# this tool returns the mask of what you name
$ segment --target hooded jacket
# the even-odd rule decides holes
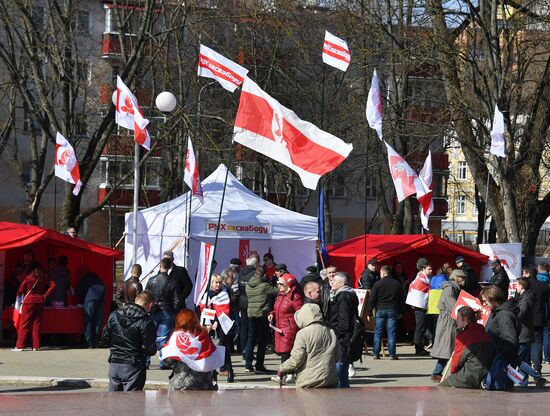
[[[249,318],[255,318],[266,317],[272,309],[273,301],[274,298],[279,292],[277,288],[272,286],[265,280],[261,279],[258,275],[254,274],[248,282],[246,286],[246,291],[248,298],[248,306],[247,310]]]
[[[516,365],[520,364],[518,355],[519,351],[519,337],[521,326],[519,319],[517,317],[519,310],[514,299],[511,299],[493,309],[486,327],[496,345],[497,352],[501,355],[504,361],[508,364]]]
[[[294,318],[299,328],[289,359],[282,363],[280,368],[284,373],[296,373],[296,386],[302,388],[336,387],[337,382],[336,363],[339,359],[338,354],[338,342],[334,331],[327,327],[324,323],[319,306],[314,304],[306,304],[294,314]]]
[[[149,317],[144,308],[137,304],[133,303],[129,303],[116,311],[112,312],[103,331],[103,340],[110,348],[109,362],[131,364],[139,366],[145,366],[145,359],[147,355],[154,355],[157,350],[155,342],[156,340],[156,330],[153,322]]]

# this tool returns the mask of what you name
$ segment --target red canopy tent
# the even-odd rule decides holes
[[[64,235],[53,230],[36,226],[6,222],[0,222],[0,287],[3,291],[5,277],[10,275],[22,258],[23,252],[28,249],[32,250],[35,258],[45,269],[48,258],[53,257],[57,259],[59,255],[66,255],[69,261],[68,267],[71,273],[71,286],[75,288],[81,276],[88,271],[96,272],[106,286],[106,299],[104,319],[106,319],[110,310],[113,291],[113,262],[123,258],[122,252],[82,240]],[[81,319],[76,323],[70,319],[71,312],[68,307],[66,313],[53,313],[57,322],[53,322],[44,317],[42,328],[42,332],[67,333],[83,332],[77,329],[83,328]],[[78,308],[79,316],[83,316],[81,310]],[[6,310],[2,316],[6,319]],[[63,322],[66,318],[68,322]]]
[[[327,247],[330,264],[335,266],[340,270],[348,272],[351,277],[351,282],[354,288],[368,260],[375,257],[381,265],[392,265],[396,262],[401,262],[406,273],[410,276],[416,275],[416,262],[419,257],[425,257],[432,262],[435,272],[444,262],[449,262],[454,265],[455,256],[462,255],[470,266],[479,273],[481,266],[487,263],[488,257],[480,253],[431,234],[407,235],[384,235],[368,234],[350,239]],[[365,257],[365,238],[367,250]]]

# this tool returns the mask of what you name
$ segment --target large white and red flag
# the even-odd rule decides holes
[[[351,55],[346,41],[331,34],[330,32],[326,31],[323,47],[322,58],[323,62],[343,71],[346,71],[350,63]]]
[[[164,360],[168,358],[183,362],[189,366],[192,370],[200,372],[207,372],[212,371],[220,367],[224,364],[225,356],[225,347],[221,346],[216,347],[205,330],[198,335],[183,331],[174,331],[170,337],[166,345],[159,351],[160,359]]]
[[[200,200],[203,204],[203,191],[200,179],[198,165],[197,161],[195,157],[194,149],[192,143],[190,136],[188,139],[188,144],[186,154],[185,166],[184,175],[184,182],[188,185],[191,190],[192,196],[197,196]]]
[[[201,312],[203,312],[205,309],[211,308],[215,311],[215,315],[221,327],[225,334],[229,333],[229,332],[233,326],[234,322],[230,317],[230,298],[228,292],[225,290],[221,290],[220,292],[214,295],[208,299],[208,308],[207,307],[207,302],[208,292],[204,293],[200,301],[199,306]]]
[[[409,288],[405,303],[414,307],[423,309],[427,309],[430,286],[430,282],[428,277],[424,273],[419,272],[418,274],[409,287]]]
[[[384,141],[387,149],[390,172],[394,183],[398,200],[400,202],[409,196],[417,193],[417,196],[422,196],[430,191],[424,183],[410,166],[388,143]]]
[[[248,72],[248,70],[211,49],[206,46],[201,44],[200,47],[198,63],[198,75],[204,77],[215,79],[221,84],[223,88],[232,92],[242,84]]]
[[[345,160],[354,147],[350,144],[346,143],[337,137],[320,129],[311,123],[300,119],[293,111],[283,106],[276,100],[265,92],[255,83],[247,77],[244,81],[234,127],[234,140],[285,165],[296,172],[300,177],[304,186],[309,189],[316,189],[319,178],[323,175],[333,170]]]
[[[55,173],[55,175],[61,179],[70,183],[75,184],[73,191],[73,195],[78,195],[82,184],[80,178],[78,162],[73,148],[63,135],[57,132],[56,139]]]
[[[139,107],[137,99],[131,92],[118,75],[117,76],[117,86],[115,108],[116,106],[115,119],[116,123],[120,126],[134,131],[134,140],[143,147],[148,150],[150,150],[150,137],[146,128],[149,123],[149,120],[145,119]]]
[[[200,300],[204,294],[208,289],[208,282],[212,265],[213,257],[214,245],[205,242],[201,242],[199,257],[199,262],[197,271],[197,275],[195,283],[194,292],[194,304],[198,305]]]
[[[482,304],[478,298],[468,293],[463,290],[461,290],[451,313],[451,318],[457,321],[457,314],[459,309],[464,306],[469,306],[475,311],[481,311],[479,314],[479,318],[478,322],[484,326],[486,325],[491,314],[491,310],[484,306]]]
[[[432,159],[431,150],[430,150],[423,167],[419,174],[420,178],[429,191],[423,193],[417,194],[417,198],[419,203],[420,216],[422,225],[424,229],[429,230],[428,224],[429,218],[434,209],[433,196],[433,178]]]
[[[382,139],[382,105],[378,78],[376,68],[373,73],[370,89],[369,90],[366,108],[366,117],[368,121],[369,125],[372,129],[376,130],[379,138]]]
[[[503,113],[499,109],[496,103],[491,136],[491,146],[490,153],[496,156],[505,157],[505,141],[504,137],[505,129]]]

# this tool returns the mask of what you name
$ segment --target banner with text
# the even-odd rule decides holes
[[[521,243],[498,243],[493,244],[480,244],[479,249],[480,253],[487,255],[490,260],[497,258],[500,259],[502,265],[505,269],[510,279],[509,296],[513,296],[516,291],[516,282],[522,273],[522,247]],[[481,272],[481,281],[489,281],[493,273],[489,265],[483,265]]]
[[[249,238],[258,239],[271,239],[271,224],[267,223],[230,223],[220,222],[219,235],[223,235],[223,237]],[[206,233],[209,234],[215,235],[216,233],[218,222],[213,220],[206,222]]]

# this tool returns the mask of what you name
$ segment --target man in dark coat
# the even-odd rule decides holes
[[[259,266],[259,258],[257,255],[253,255],[246,259],[246,265],[239,273],[237,277],[238,291],[238,303],[240,312],[239,343],[237,350],[244,353],[245,352],[248,336],[249,327],[248,312],[248,297],[246,291],[246,286],[247,284],[253,276],[256,270]]]
[[[316,282],[320,284],[321,284],[322,280],[320,276],[319,276],[317,272],[317,268],[314,266],[309,266],[306,268],[307,274],[301,279],[300,284],[300,286],[302,290],[303,291],[306,284],[310,282]]]
[[[507,299],[508,295],[509,285],[510,281],[506,271],[498,258],[489,261],[489,264],[493,272],[493,274],[490,280],[490,284],[499,287]]]
[[[460,256],[455,257],[455,262],[458,268],[465,272],[467,276],[467,280],[463,289],[470,294],[477,296],[480,290],[480,287],[477,275],[470,265],[465,261],[464,257]]]
[[[534,295],[531,289],[531,281],[526,277],[521,277],[517,282],[517,292],[515,297],[518,308],[518,314],[517,316],[521,325],[519,336],[519,356],[522,361],[529,363],[531,360],[531,342],[533,342],[534,336],[533,330],[534,314],[534,306],[535,300]]]
[[[103,339],[110,349],[109,362],[109,391],[123,391],[142,390],[146,380],[146,357],[155,354],[157,350],[155,342],[156,336],[156,330],[153,322],[148,315],[156,301],[151,292],[143,291],[136,296],[135,303],[129,303],[111,314],[103,331]]]
[[[97,345],[97,341],[102,322],[105,302],[105,287],[103,282],[95,272],[88,272],[81,277],[76,289],[76,295],[79,302],[83,304],[85,329],[84,331],[85,341],[85,345],[89,348],[95,348]]]
[[[142,273],[142,267],[138,264],[134,264],[131,268],[131,277],[125,280],[123,286],[123,303],[126,304],[130,303],[134,303],[137,295],[144,289],[139,279]]]
[[[328,315],[328,324],[334,331],[340,344],[341,350],[341,358],[336,364],[338,381],[337,386],[341,388],[350,387],[348,371],[350,363],[349,352],[350,343],[354,327],[354,321],[358,314],[358,299],[356,294],[348,284],[349,280],[349,275],[344,272],[336,272],[330,283],[331,288]]]
[[[178,287],[179,293],[180,304],[177,306],[176,311],[177,312],[182,309],[186,308],[186,300],[191,293],[193,288],[193,284],[185,267],[176,265],[174,262],[174,255],[172,251],[168,250],[164,252],[164,258],[170,259],[172,266],[168,273],[169,276],[174,279]]]
[[[371,289],[374,285],[380,278],[377,271],[378,267],[378,263],[376,258],[371,258],[368,262],[367,266],[362,273],[360,279],[360,288],[365,289]]]

